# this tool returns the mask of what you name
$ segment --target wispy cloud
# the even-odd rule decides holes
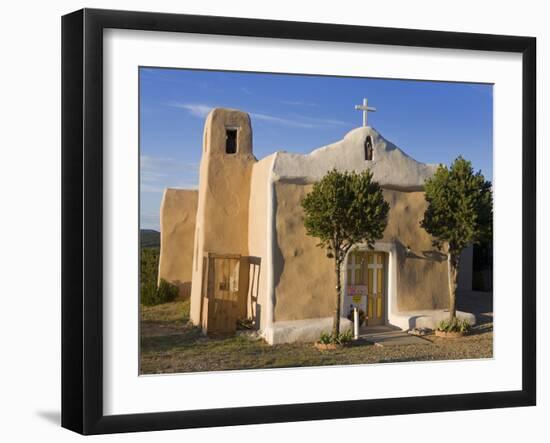
[[[171,158],[142,155],[140,158],[140,188],[141,192],[158,193],[162,193],[167,187],[193,189],[198,188],[198,183],[199,163],[179,161]]]
[[[214,107],[209,105],[203,104],[179,103],[171,103],[170,106],[187,110],[191,115],[202,118],[206,117],[208,114]]]
[[[288,100],[279,100],[279,103],[287,105],[296,106],[305,106],[314,107],[318,106],[316,103],[300,101]]]
[[[346,125],[350,123],[342,120],[333,119],[325,118],[311,117],[303,115],[291,114],[294,116],[307,122],[311,122],[312,124],[316,126],[333,125],[337,126],[342,125]]]
[[[254,120],[292,127],[305,128],[315,128],[330,125],[345,125],[346,122],[338,120],[325,118],[313,117],[306,115],[296,114],[292,114],[291,118],[278,116],[259,112],[250,112],[249,114],[253,120]],[[193,116],[201,118],[205,118],[211,110],[215,108],[216,106],[206,104],[194,103],[172,103],[170,106],[186,110]]]
[[[250,113],[251,118],[261,121],[283,125],[287,126],[303,128],[312,128],[317,126],[309,122],[306,122],[280,117],[259,113]]]
[[[331,125],[345,125],[346,122],[338,120],[315,117],[297,114],[291,114],[291,118],[286,118],[258,113],[250,113],[251,117],[259,120],[293,127],[306,128],[316,128]]]

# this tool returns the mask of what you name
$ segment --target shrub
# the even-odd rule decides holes
[[[174,301],[177,296],[179,292],[178,287],[170,283],[163,279],[161,279],[157,292],[158,294],[159,303],[164,303]]]
[[[336,336],[335,342],[338,344],[345,344],[351,342],[353,335],[351,330],[348,330],[344,332],[339,334],[337,338]]]
[[[322,332],[320,336],[319,343],[324,344],[337,344],[342,345],[348,343],[353,339],[352,330],[348,330],[335,336],[326,332]]]
[[[320,336],[319,343],[324,344],[328,344],[332,343],[332,337],[329,333],[325,332],[322,332]]]
[[[179,292],[177,287],[162,279],[157,287],[159,259],[160,252],[159,248],[142,248],[140,260],[140,301],[142,305],[150,306],[169,302],[175,300]]]
[[[142,248],[140,256],[140,300],[143,305],[151,305],[158,304],[157,299],[157,292],[158,272],[159,258],[160,252],[158,248]]]
[[[470,331],[471,327],[470,323],[465,319],[460,319],[456,317],[450,319],[446,319],[439,322],[437,329],[441,331],[448,332],[457,332],[466,333]]]
[[[179,291],[177,286],[173,285],[162,278],[158,287],[151,282],[147,282],[141,285],[140,300],[143,305],[150,306],[174,301],[177,296]]]
[[[158,304],[157,299],[157,289],[156,285],[150,282],[140,284],[140,303],[147,306],[150,306]]]

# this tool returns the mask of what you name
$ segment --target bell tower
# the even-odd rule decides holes
[[[204,129],[202,156],[200,167],[199,188],[193,263],[193,272],[191,302],[191,320],[198,325],[200,321],[200,311],[203,277],[204,258],[209,254],[231,254],[248,256],[248,220],[250,189],[250,180],[253,166],[256,160],[252,152],[252,131],[249,114],[231,109],[215,108],[207,117]]]

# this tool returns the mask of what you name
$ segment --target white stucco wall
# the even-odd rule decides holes
[[[272,264],[270,238],[272,214],[271,208],[272,202],[272,193],[271,172],[276,154],[272,154],[253,165],[251,177],[249,209],[249,220],[248,243],[250,267],[250,271],[248,303],[253,309],[248,314],[257,320],[262,328],[271,322],[272,310],[272,301],[267,299],[272,296],[268,285]]]
[[[273,169],[274,178],[294,178],[309,182],[319,181],[330,169],[362,171],[369,168],[372,172],[374,179],[383,187],[405,190],[421,190],[425,180],[435,172],[437,165],[431,164],[426,164],[416,161],[392,143],[385,139],[374,129],[370,127],[361,127],[348,132],[342,140],[315,150],[308,154],[294,154],[282,152],[278,153]],[[373,146],[373,160],[365,160],[364,144],[366,138],[371,135]]]

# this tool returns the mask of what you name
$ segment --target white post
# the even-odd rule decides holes
[[[359,316],[357,307],[355,305],[354,310],[354,316],[353,314],[354,322],[354,338],[356,341],[359,337]]]

